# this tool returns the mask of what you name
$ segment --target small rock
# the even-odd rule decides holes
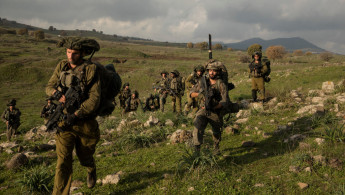
[[[251,141],[243,141],[242,143],[242,147],[251,147],[255,146],[255,142]]]
[[[299,148],[303,150],[308,149],[310,149],[310,144],[303,142],[299,142]]]
[[[289,138],[284,140],[284,143],[292,142],[296,142],[300,140],[302,140],[306,137],[305,136],[300,134],[296,134],[289,137]]]
[[[329,162],[329,166],[336,169],[341,170],[342,168],[343,162],[340,160],[336,158],[335,159],[331,159]]]
[[[189,187],[188,190],[188,192],[196,190],[193,188],[195,187]]]
[[[235,121],[235,123],[240,124],[246,123],[249,119],[247,118],[243,118],[245,119],[239,119]]]
[[[77,187],[71,186],[70,189],[70,193],[71,193],[79,189],[81,187]]]
[[[254,128],[257,132],[258,128],[258,127],[254,127]]]
[[[166,179],[171,178],[173,176],[171,174],[165,173],[164,175],[163,173],[163,178]]]
[[[155,166],[155,163],[153,162],[149,164],[152,166]]]
[[[251,103],[250,106],[251,110],[255,110],[260,112],[264,110],[263,103],[259,102],[253,102],[255,103]]]
[[[299,167],[295,166],[289,166],[289,172],[298,173],[300,169]]]
[[[177,143],[183,143],[192,138],[192,133],[188,131],[180,129],[176,130],[170,137],[170,142],[174,144]]]
[[[273,119],[269,121],[271,122],[269,123],[274,123],[276,121]]]
[[[239,132],[239,130],[233,127],[229,126],[227,126],[224,130],[225,134],[232,135],[238,134]]]
[[[307,167],[303,170],[306,172],[309,172],[310,174],[311,170],[311,167]]]
[[[315,138],[315,142],[319,145],[320,145],[324,143],[325,139],[321,138]]]
[[[183,128],[186,128],[188,126],[185,124],[181,124],[182,129]]]
[[[312,103],[317,104],[323,104],[324,100],[323,98],[319,97],[313,97],[312,99]]]
[[[106,141],[100,145],[103,146],[109,146],[113,144],[112,142]]]
[[[14,152],[10,149],[9,148],[4,151],[8,154],[13,154]]]
[[[120,181],[121,177],[124,173],[121,171],[117,172],[116,174],[108,175],[101,181],[102,185],[107,184],[116,184]]]
[[[166,126],[174,126],[174,124],[172,120],[168,119],[167,119],[165,123]]]
[[[275,106],[276,105],[278,101],[277,97],[274,97],[274,98],[267,102],[267,104],[270,108]]]
[[[334,104],[334,112],[339,112],[339,105],[338,104]]]
[[[162,191],[166,191],[168,189],[166,187],[162,187],[160,188]]]
[[[264,187],[264,184],[258,183],[253,186],[255,187]]]
[[[315,163],[318,164],[325,165],[326,163],[326,161],[325,157],[324,157],[321,155],[317,155],[312,157]]]
[[[334,87],[334,83],[330,81],[325,81],[327,82],[323,82],[322,85],[322,91],[326,93],[327,94],[333,93],[335,89]]]
[[[9,169],[15,169],[20,168],[25,165],[29,162],[29,160],[26,155],[23,154],[23,153],[19,153],[15,155],[14,155],[9,162],[6,163],[6,167]]]
[[[299,182],[298,185],[300,188],[300,189],[304,189],[309,187],[310,186],[306,183],[303,183]]]
[[[79,180],[75,180],[71,183],[71,187],[79,187],[77,188],[82,187],[82,185],[85,183]]]

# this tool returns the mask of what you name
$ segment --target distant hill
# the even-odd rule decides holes
[[[260,38],[254,38],[246,40],[236,43],[228,43],[224,44],[226,47],[241,50],[247,50],[247,48],[251,45],[256,43],[262,45],[263,49],[264,50],[273,45],[280,45],[284,46],[287,51],[291,52],[298,49],[304,51],[316,52],[317,53],[324,52],[327,50],[322,49],[311,43],[301,38],[297,37],[294,37],[290,38],[280,38],[269,40],[264,40]]]
[[[102,31],[97,31],[96,29],[90,30],[80,30],[82,29],[69,30],[57,29],[53,27],[47,27],[47,29],[45,29],[25,24],[19,23],[15,21],[11,21],[4,18],[0,18],[0,28],[14,29],[26,28],[30,31],[43,30],[46,34],[50,35],[54,35],[69,36],[92,37],[97,38],[101,40],[121,42],[125,42],[142,44],[146,45],[169,46],[185,47],[187,43],[180,43],[164,42],[154,41],[150,39],[145,39],[136,37],[122,36],[114,34],[113,35],[105,34],[104,35]]]

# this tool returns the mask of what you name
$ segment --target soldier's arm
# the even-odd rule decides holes
[[[83,102],[82,103],[80,107],[75,113],[78,117],[81,117],[89,115],[95,112],[99,106],[100,102],[101,91],[101,87],[99,75],[96,72],[96,65],[88,65],[86,69],[86,78],[87,88],[89,89],[88,94],[88,98]]]
[[[49,96],[53,95],[53,93],[56,89],[57,90],[59,83],[59,79],[61,71],[62,68],[65,63],[65,61],[63,61],[59,63],[56,67],[53,73],[53,74],[49,80],[46,88],[46,94]]]
[[[227,107],[228,103],[228,95],[227,88],[224,82],[221,81],[219,87],[221,98],[220,103],[219,101],[218,105],[215,106],[215,109],[218,109]]]
[[[263,74],[267,73],[268,69],[266,64],[264,64],[262,68],[261,73]]]
[[[6,123],[7,121],[5,117],[6,113],[6,109],[2,114],[1,116],[1,120]]]
[[[190,93],[188,94],[191,98],[195,98],[198,97],[199,93],[201,89],[200,86],[200,82],[197,82],[196,86],[195,84],[194,86],[190,91]]]

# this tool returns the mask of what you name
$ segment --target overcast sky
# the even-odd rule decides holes
[[[51,25],[58,29],[72,30],[77,29],[102,31],[106,34],[114,34],[151,39],[159,41],[180,42],[194,42],[207,41],[208,33],[212,34],[213,41],[221,41],[227,43],[237,42],[255,37],[259,37],[267,40],[277,38],[300,37],[324,49],[334,52],[345,54],[345,0],[234,0],[0,0],[0,17],[35,26],[47,28]]]

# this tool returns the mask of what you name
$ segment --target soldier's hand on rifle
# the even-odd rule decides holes
[[[6,121],[6,125],[9,125],[9,121]]]

